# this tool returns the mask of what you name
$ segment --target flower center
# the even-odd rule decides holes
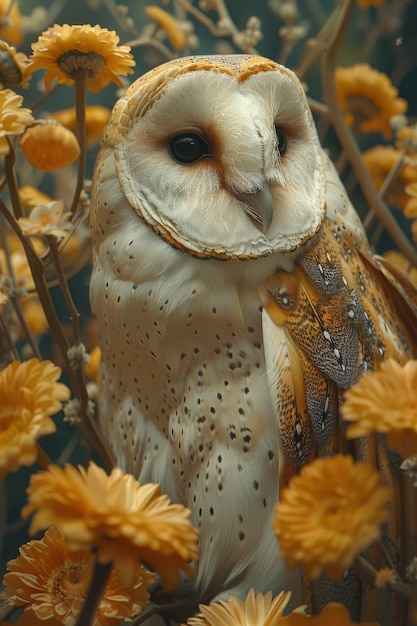
[[[0,439],[1,445],[5,445],[21,435],[22,431],[25,427],[25,411],[28,411],[20,406],[7,405],[0,408]]]
[[[59,58],[57,62],[59,67],[62,72],[71,78],[74,78],[74,74],[78,71],[83,70],[87,70],[89,79],[93,79],[99,76],[104,70],[106,66],[104,58],[99,54],[92,52],[83,53],[78,50],[70,50]]]
[[[347,97],[346,100],[348,110],[354,117],[356,122],[361,122],[373,119],[377,117],[380,113],[380,111],[374,102],[362,96],[356,95]]]
[[[75,564],[66,563],[63,567],[56,570],[51,576],[52,590],[55,594],[63,599],[70,601],[84,597],[88,588],[89,576],[89,568],[85,568],[86,562],[80,562]]]
[[[1,88],[6,88],[12,86],[18,85],[22,79],[22,75],[20,70],[18,66],[12,56],[8,52],[4,50],[0,50],[0,80]]]

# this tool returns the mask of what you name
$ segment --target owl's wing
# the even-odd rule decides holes
[[[388,262],[371,255],[365,238],[357,228],[350,229],[343,217],[329,213],[315,239],[301,253],[292,272],[278,270],[269,280],[264,294],[263,329],[268,377],[276,412],[284,462],[282,476],[283,484],[306,463],[317,457],[337,451],[351,454],[356,458],[374,462],[386,481],[399,493],[398,476],[399,458],[388,450],[382,437],[348,441],[344,436],[344,428],[339,417],[339,407],[345,391],[358,380],[364,371],[375,368],[383,360],[392,357],[402,363],[417,356],[417,339],[415,331],[417,320],[417,289],[407,276]],[[344,600],[352,607],[352,595],[359,595],[344,579],[342,586],[328,582],[314,587],[313,597],[320,595],[319,604],[329,602],[343,588]],[[398,562],[397,548],[400,529],[400,510],[395,507],[386,532],[392,559]],[[375,601],[369,598],[360,600],[363,615],[369,611],[364,605]],[[407,540],[413,555],[416,548],[416,537]],[[417,528],[413,519],[410,527]]]

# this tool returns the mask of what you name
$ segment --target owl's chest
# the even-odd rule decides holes
[[[170,481],[170,473],[181,476],[185,485],[189,484],[202,468],[217,458],[216,484],[221,486],[224,476],[219,459],[231,454],[245,458],[274,440],[274,419],[266,375],[259,303],[254,292],[217,292],[208,290],[199,297],[199,286],[190,285],[188,297],[183,299],[183,305],[172,307],[169,296],[162,301],[152,288],[139,288],[133,305],[119,306],[106,323],[112,327],[105,340],[103,377],[112,413],[123,433],[121,457],[129,459],[127,469],[136,473],[144,480]]]

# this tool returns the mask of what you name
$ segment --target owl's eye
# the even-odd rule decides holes
[[[287,141],[284,130],[279,126],[276,125],[275,128],[277,143],[277,148],[281,157],[284,155],[287,149]]]
[[[176,135],[169,140],[168,147],[169,152],[173,160],[181,164],[192,164],[197,162],[203,158],[210,155],[210,148],[208,142],[199,134],[189,132]]]

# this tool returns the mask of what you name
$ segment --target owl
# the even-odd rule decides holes
[[[304,92],[296,76],[287,68],[255,55],[183,57],[160,66],[135,81],[115,106],[101,144],[93,181],[91,227],[95,249],[90,298],[98,324],[102,354],[99,413],[101,430],[111,447],[118,465],[142,481],[159,483],[163,492],[191,509],[191,521],[198,527],[200,559],[193,580],[185,580],[177,594],[214,598],[233,593],[243,596],[253,586],[257,592],[292,590],[294,605],[305,602],[303,575],[299,569],[286,570],[270,525],[282,486],[313,458],[339,451],[364,456],[363,447],[345,442],[338,410],[345,390],[384,359],[393,357],[402,363],[417,355],[417,341],[411,330],[416,319],[415,293],[404,278],[370,252],[363,227],[332,164],[320,145]],[[371,612],[352,571],[336,584],[323,578],[309,590],[314,611],[330,600],[346,601],[354,616]],[[394,464],[381,443],[378,458],[388,481],[396,480]],[[392,559],[397,560],[396,537],[391,537]]]

